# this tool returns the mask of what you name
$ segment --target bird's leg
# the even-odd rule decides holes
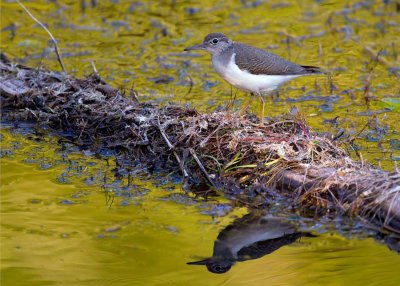
[[[262,104],[262,108],[260,120],[260,124],[261,126],[264,122],[264,118],[265,106],[265,101],[261,93],[259,92],[257,92],[257,94],[260,99]]]

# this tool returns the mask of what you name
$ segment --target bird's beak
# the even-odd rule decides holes
[[[205,265],[210,261],[209,257],[208,259],[201,260],[199,261],[191,262],[187,262],[188,265]]]
[[[199,50],[204,50],[206,49],[204,44],[203,43],[201,44],[196,45],[189,47],[185,48],[184,51]]]

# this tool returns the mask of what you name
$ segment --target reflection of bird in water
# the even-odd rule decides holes
[[[213,257],[187,264],[192,265],[205,265],[210,272],[217,273],[225,273],[238,261],[244,261],[252,259],[256,259],[273,252],[283,246],[294,242],[303,236],[314,237],[311,233],[298,232],[295,226],[286,219],[274,217],[260,217],[252,214],[249,214],[237,220],[220,232],[217,239],[214,243]]]

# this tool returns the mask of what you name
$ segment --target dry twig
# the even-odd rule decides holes
[[[29,16],[45,30],[50,37],[53,43],[55,48],[55,52],[57,56],[58,61],[62,68],[63,72],[67,74],[67,72],[64,64],[60,55],[58,45],[56,40],[51,33],[44,24],[40,22],[37,18],[35,18],[29,10],[18,0],[16,0],[17,2]]]

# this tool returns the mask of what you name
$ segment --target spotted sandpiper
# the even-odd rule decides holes
[[[286,60],[281,57],[258,48],[243,44],[234,42],[225,35],[221,33],[212,33],[205,37],[203,43],[186,48],[185,51],[198,50],[205,50],[212,55],[212,62],[215,69],[219,75],[236,88],[258,95],[262,103],[261,123],[263,121],[264,115],[265,102],[262,94],[272,91],[285,82],[294,78],[306,75],[321,74],[322,72],[320,68],[313,66],[305,66],[296,64]]]

